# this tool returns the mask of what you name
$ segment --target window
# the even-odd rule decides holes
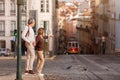
[[[11,15],[15,15],[16,10],[15,1],[16,0],[11,0],[11,8],[10,12],[11,10]]]
[[[49,0],[46,0],[46,12],[49,12]]]
[[[40,7],[41,11],[40,9],[41,12],[45,12],[45,0],[41,0],[41,9]]]
[[[0,36],[5,36],[5,21],[0,21]]]
[[[40,11],[43,12],[49,12],[49,0],[41,0]]]
[[[45,29],[46,34],[49,34],[50,33],[49,28],[49,21],[41,21],[40,23],[40,27],[46,28]]]
[[[16,22],[15,21],[11,21],[11,36],[13,36],[15,28],[16,29],[17,29],[16,26]]]
[[[5,9],[4,0],[0,0],[0,15],[4,15],[5,13]]]
[[[67,44],[70,46],[68,47],[71,47],[71,43]]]
[[[77,42],[75,47],[78,47],[78,43]]]
[[[72,46],[73,47],[75,47],[75,43],[73,41]]]
[[[59,8],[59,4],[58,0],[56,0],[55,5],[56,8]]]
[[[5,43],[6,44],[5,40],[0,40],[0,48],[5,48],[6,47]]]

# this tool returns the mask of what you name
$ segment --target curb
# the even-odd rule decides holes
[[[16,56],[15,58],[12,56],[6,57],[2,56],[1,55],[0,60],[13,60],[18,58]],[[51,60],[55,59],[56,55],[54,55],[50,57],[49,56],[44,58],[47,60]],[[24,60],[25,58],[26,60],[26,56],[25,56],[20,57]]]

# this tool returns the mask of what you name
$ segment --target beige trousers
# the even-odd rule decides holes
[[[33,70],[33,66],[35,58],[35,50],[33,45],[31,44],[33,43],[28,44],[30,43],[25,43],[26,47],[27,47],[26,60],[26,70]]]
[[[37,51],[37,72],[40,73],[41,73],[44,65],[45,59],[44,58],[43,51]]]

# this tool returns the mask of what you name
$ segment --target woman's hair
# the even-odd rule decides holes
[[[35,19],[31,18],[28,20],[28,24],[32,24],[34,20]]]
[[[39,28],[38,31],[38,35],[43,35],[44,31],[44,28]]]

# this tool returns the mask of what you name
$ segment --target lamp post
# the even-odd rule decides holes
[[[17,40],[17,44],[18,42],[17,47],[17,69],[16,76],[16,80],[22,80],[22,76],[21,65],[21,26],[22,22],[21,24],[22,20],[22,17],[21,19],[22,15],[22,6],[24,5],[25,1],[26,0],[17,0],[17,30],[18,28],[17,33],[18,33]]]

